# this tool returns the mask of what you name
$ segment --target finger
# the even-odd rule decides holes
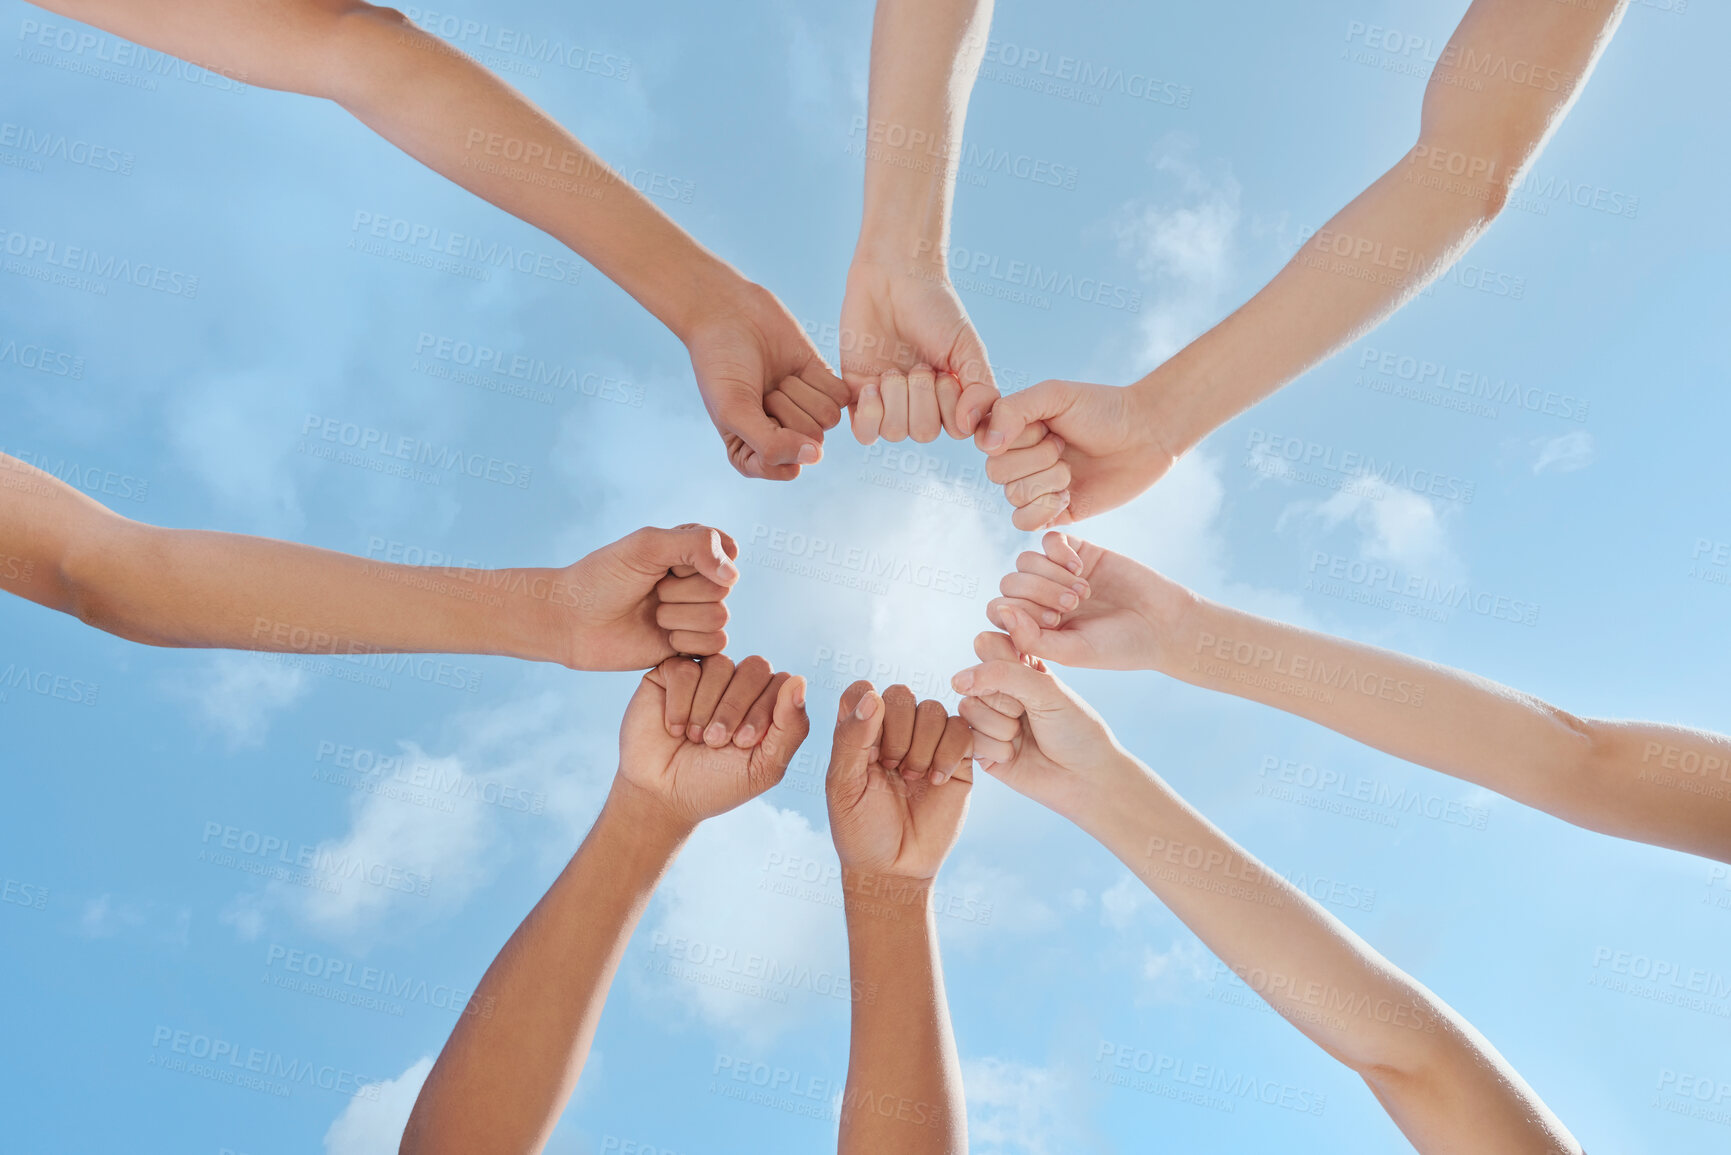
[[[725,631],[679,631],[669,631],[668,642],[677,654],[699,657],[723,653],[727,646],[728,636]]]
[[[665,603],[655,607],[655,620],[658,627],[668,632],[681,631],[700,633],[709,633],[721,630],[729,619],[729,611],[725,603],[719,600],[693,603]]]
[[[1021,508],[1044,496],[1061,494],[1068,490],[1071,482],[1071,471],[1068,464],[1060,460],[1052,467],[1014,481],[1004,487],[1006,499],[1015,507]]]
[[[910,438],[918,443],[928,443],[934,440],[942,430],[936,386],[936,374],[929,366],[921,364],[914,367],[907,375],[908,399],[908,425]]]
[[[734,740],[736,731],[748,710],[771,680],[774,672],[766,660],[754,655],[737,664],[717,703],[703,732],[704,743],[712,748],[718,748]],[[748,741],[739,744],[746,747],[752,744]]]
[[[1035,531],[1072,520],[1068,515],[1072,496],[1069,489],[1039,496],[1025,506],[1014,510],[1011,519],[1016,528],[1027,531]]]
[[[753,757],[753,771],[769,779],[761,788],[766,789],[779,781],[809,732],[809,718],[805,710],[806,684],[804,677],[777,673],[763,695],[771,703],[766,731]]]
[[[959,716],[946,717],[945,726],[930,764],[929,777],[932,784],[940,786],[952,778],[964,778],[971,782],[971,774],[967,774],[968,761],[973,748],[973,732],[968,723]]]
[[[1019,572],[1042,578],[1071,590],[1081,598],[1087,598],[1092,592],[1091,585],[1080,573],[1080,565],[1075,569],[1064,566],[1047,555],[1032,551],[1025,551],[1018,555],[1017,568]],[[1063,535],[1047,534],[1048,542],[1051,537]]]
[[[822,357],[815,356],[798,373],[797,378],[804,385],[828,397],[836,409],[838,422],[840,408],[849,402],[849,387]],[[808,408],[808,412],[818,417],[817,412]],[[803,681],[800,693],[804,695]],[[835,421],[825,427],[832,427]]]
[[[1079,547],[1088,544],[1078,541],[1072,542],[1069,536],[1056,530],[1046,534],[1042,541],[1048,559],[1053,563],[1079,576],[1084,575],[1087,571],[1087,566]]]
[[[1037,474],[1058,464],[1065,444],[1059,436],[1049,434],[1023,447],[1013,446],[997,456],[988,458],[986,469],[987,476],[994,484],[1006,485],[1021,478]],[[1026,440],[1026,429],[1031,427],[1025,427],[1022,440]]]
[[[644,573],[657,573],[687,567],[723,587],[731,587],[740,577],[732,558],[737,556],[737,544],[730,555],[725,546],[733,540],[713,527],[693,525],[670,530],[648,527],[633,532],[620,542],[627,562]]]
[[[884,407],[880,383],[873,381],[865,384],[858,399],[852,403],[850,422],[855,439],[862,445],[868,445],[879,439],[884,412]]]
[[[998,693],[1015,700],[1030,710],[1054,711],[1064,708],[1069,703],[1050,672],[1037,670],[1019,660],[991,660],[959,672],[952,681],[958,693],[982,697]]]
[[[899,684],[890,686],[884,693],[885,715],[879,761],[885,769],[895,770],[909,750],[915,723],[916,699],[907,686]]]
[[[736,469],[748,476],[785,480],[797,475],[800,466],[817,463],[822,457],[821,442],[777,423],[759,404],[745,407],[745,411],[738,414],[728,430],[741,443],[731,453]]]
[[[982,663],[997,661],[1012,662],[1024,660],[1025,651],[1021,651],[1006,634],[987,631],[976,636],[974,649]],[[1010,694],[998,692],[982,692],[977,695],[994,710],[1008,717],[1020,718],[1027,712],[1023,702]]]
[[[1056,628],[1062,622],[1062,614],[1077,609],[1081,600],[1070,586],[1052,582],[1045,578],[1019,572],[1007,575],[999,582],[1003,597],[1029,603],[1041,623],[1048,628]]]
[[[862,680],[852,684],[842,693],[832,745],[831,759],[826,780],[828,793],[832,799],[851,801],[864,792],[873,749],[880,745],[885,712],[883,699],[876,694],[870,682]]]
[[[897,768],[905,780],[911,783],[925,777],[931,769],[933,756],[943,735],[948,712],[940,702],[927,699],[916,706],[914,725],[908,751]]]
[[[691,711],[687,727],[687,738],[694,742],[703,741],[714,711],[733,674],[734,664],[725,654],[715,654],[704,658],[701,664],[701,676],[692,700]]]
[[[778,391],[784,394],[824,431],[835,427],[841,419],[842,406],[848,398],[843,385],[840,401],[798,377],[787,377],[778,386]]]
[[[729,588],[718,584],[703,575],[694,573],[680,575],[676,574],[663,579],[655,585],[657,600],[662,604],[692,604],[721,601],[726,595]]]
[[[698,684],[700,672],[698,663],[686,658],[670,658],[661,663],[658,670],[666,690],[664,712],[664,720],[670,735],[683,740],[687,737],[687,728],[692,698]]]
[[[979,749],[979,742],[983,737],[1004,742],[1011,742],[1020,732],[1022,723],[1019,716],[1006,715],[994,709],[982,699],[970,696],[962,699],[958,707],[958,714],[974,731],[976,740],[975,751]]]
[[[954,374],[946,372],[938,375],[935,386],[940,418],[943,429],[950,437],[959,439],[968,435],[961,428],[958,412],[958,405],[963,391],[959,381]]]
[[[977,446],[990,455],[996,455],[1015,443],[1030,422],[1043,421],[1048,423],[1067,408],[1070,398],[1070,382],[1044,381],[998,400],[991,406],[988,423],[975,429],[975,438]]]
[[[970,436],[993,407],[999,396],[986,350],[972,324],[967,323],[952,349],[952,367],[962,387],[962,394],[958,404],[958,426],[961,436]]]
[[[754,702],[748,708],[734,734],[734,745],[746,748],[761,740],[765,740],[771,726],[773,709],[783,681],[788,675],[784,673],[770,677]],[[803,705],[803,682],[801,692]]]
[[[1008,635],[1019,653],[1043,653],[1046,647],[1042,644],[1042,629],[1040,624],[1044,615],[1052,612],[1033,604],[1013,598],[997,598],[988,603],[987,618]]]
[[[764,409],[785,428],[818,442],[822,440],[824,427],[801,407],[792,397],[779,389],[765,394]]]
[[[880,435],[885,441],[898,442],[906,439],[908,432],[908,387],[906,375],[897,370],[886,370],[880,379],[884,410],[880,431]]]
[[[975,732],[973,739],[972,758],[983,768],[990,772],[994,765],[1013,761],[1017,755],[1013,742],[987,737]]]

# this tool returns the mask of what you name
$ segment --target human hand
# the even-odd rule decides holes
[[[553,617],[548,629],[565,648],[560,661],[570,668],[588,670],[643,670],[674,654],[712,655],[725,648],[728,612],[723,601],[740,575],[732,560],[739,554],[736,542],[722,530],[687,523],[671,530],[646,527],[595,551],[562,571],[546,604]]]
[[[801,467],[821,460],[823,433],[838,424],[849,393],[781,302],[761,286],[746,284],[691,328],[685,339],[704,404],[727,448],[729,459],[741,475],[783,481],[797,477]]]
[[[852,432],[861,445],[877,440],[931,442],[944,430],[953,438],[969,437],[999,397],[985,348],[940,264],[897,275],[889,265],[857,258],[849,272],[842,310],[842,374],[850,399]]]
[[[1028,551],[1018,556],[1017,570],[1000,580],[1001,596],[987,604],[988,620],[1008,633],[1018,652],[1042,657],[1066,666],[1107,669],[1164,669],[1168,645],[1197,601],[1197,595],[1132,559],[1054,530],[1043,537],[1044,553]]]
[[[974,731],[974,757],[979,767],[1015,790],[1072,819],[1106,788],[1106,778],[1131,759],[1096,712],[1050,672],[1040,658],[1020,654],[1010,639],[1001,633],[984,632],[976,637],[975,651],[982,663],[956,673],[951,685],[964,696],[958,712]]]
[[[1004,488],[1016,512],[1012,520],[1019,529],[1031,530],[1069,524],[1114,509],[1144,492],[1167,472],[1177,459],[1166,449],[1137,389],[1049,379],[1003,398],[993,406],[988,423],[975,430],[975,443],[988,454],[987,477]],[[1055,437],[1031,446],[1023,435],[1027,426],[1042,421]]]
[[[908,687],[894,684],[880,697],[868,681],[857,681],[842,694],[827,780],[827,796],[831,830],[842,866],[857,873],[921,880],[933,878],[960,834],[972,782],[969,727],[933,699],[917,704]]]
[[[767,660],[753,655],[737,665],[720,653],[699,660],[671,657],[645,675],[626,709],[621,728],[619,780],[660,805],[678,822],[690,826],[739,806],[778,783],[808,731],[804,678],[773,672]]]

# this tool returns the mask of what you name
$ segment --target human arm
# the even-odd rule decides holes
[[[987,611],[1022,650],[1066,665],[1153,669],[1200,687],[1227,692],[1301,716],[1389,754],[1477,784],[1587,829],[1731,862],[1731,737],[1667,724],[1577,717],[1541,699],[1464,671],[1248,614],[1202,598],[1129,558],[1055,532],[1046,536],[1046,554],[1024,553]]]
[[[943,983],[932,900],[934,878],[960,833],[972,784],[969,727],[934,700],[917,704],[907,686],[890,686],[881,697],[864,681],[855,683],[842,694],[826,785],[830,824],[841,865],[853,986],[878,992],[877,998],[853,1000],[848,1075],[841,1109],[838,1151],[843,1155],[872,1155],[889,1150],[908,1155],[960,1155],[967,1151],[965,1102]]]
[[[659,318],[688,347],[703,400],[737,470],[749,476],[786,480],[820,457],[823,432],[837,423],[848,393],[780,302],[696,241],[563,127],[495,74],[393,9],[350,0],[265,0],[237,5],[216,0],[164,0],[143,6],[120,0],[45,0],[44,7],[255,85],[330,99],[427,167],[554,237],[582,256]]]
[[[1482,1035],[1436,995],[1384,958],[1314,900],[1243,850],[1121,746],[1099,716],[1034,658],[1023,659],[1004,634],[982,634],[975,644],[981,663],[956,675],[955,687],[966,696],[960,709],[975,731],[975,755],[982,769],[1073,821],[1124,863],[1206,946],[1296,1028],[1359,1075],[1421,1155],[1581,1155],[1579,1146],[1560,1121]]]
[[[1150,487],[1207,434],[1372,329],[1448,269],[1483,234],[1579,95],[1622,16],[1627,0],[1591,5],[1504,0],[1474,0],[1438,59],[1424,96],[1417,141],[1397,162],[1318,230],[1276,276],[1241,307],[1137,382],[1121,387],[1065,381],[1044,381],[1000,401],[975,438],[985,452],[1001,457],[1026,421],[1043,420],[1067,445],[1056,479],[1068,485],[1067,502],[1041,486],[1022,529],[1074,523],[1124,504]],[[1029,467],[1008,461],[987,472],[999,484],[1027,476]]]
[[[951,283],[947,264],[950,217],[968,101],[985,49],[993,0],[879,0],[874,17],[866,129],[864,210],[842,309],[842,374],[851,398],[853,434],[864,445],[876,440],[931,442],[942,430],[957,438],[970,436],[998,396],[986,351]]]
[[[609,989],[626,945],[656,886],[699,822],[738,806],[778,783],[807,730],[803,680],[772,672],[761,658],[748,658],[737,666],[718,654],[698,664],[676,657],[645,675],[622,722],[619,772],[600,814],[576,855],[491,963],[421,1090],[401,1142],[403,1155],[527,1155],[545,1146],[581,1074]],[[749,743],[709,744],[685,737],[685,719],[707,729],[711,710],[749,719],[758,737]]]
[[[124,518],[64,482],[11,456],[0,454],[0,549],[14,564],[0,564],[0,588],[132,641],[161,646],[313,653],[428,652],[491,654],[554,662],[578,669],[643,669],[676,652],[714,654],[725,646],[726,596],[737,577],[737,545],[719,530],[698,526],[640,530],[564,568],[470,569],[393,564],[289,542],[230,533],[162,528]]]

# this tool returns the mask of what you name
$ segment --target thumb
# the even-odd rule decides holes
[[[1063,666],[1078,667],[1087,666],[1088,646],[1076,633],[1061,626],[1055,629],[1044,628],[1030,613],[1005,599],[995,603],[993,621],[1006,631],[1017,653],[1051,660]]]
[[[878,747],[885,713],[883,701],[869,681],[861,680],[851,684],[841,697],[828,774],[830,791],[841,789],[845,797],[856,797],[863,792],[874,750]]]
[[[757,748],[758,754],[774,774],[775,781],[779,781],[809,732],[809,719],[805,709],[806,681],[802,676],[785,677],[776,695],[769,729]]]
[[[741,576],[729,553],[737,553],[737,545],[729,550],[732,539],[717,529],[698,524],[674,529],[645,528],[634,533],[625,540],[628,558],[635,567],[658,577],[675,568],[687,566],[724,588],[732,586]]]
[[[968,323],[956,343],[953,356],[956,377],[963,390],[956,404],[957,426],[962,437],[971,436],[999,400],[999,394],[984,346],[972,325]]]
[[[733,464],[743,474],[754,477],[766,477],[773,473],[786,476],[776,479],[786,479],[796,474],[798,466],[814,464],[822,458],[821,443],[780,424],[763,411],[757,403],[742,405],[742,411],[729,421],[730,430],[744,445],[733,454]]]
[[[992,406],[988,424],[976,430],[975,439],[979,448],[991,456],[1000,453],[1014,444],[1032,421],[1048,421],[1068,408],[1069,398],[1064,382],[1044,381],[1000,399]]]
[[[1051,673],[1033,668],[1019,660],[992,659],[956,673],[952,684],[959,693],[987,699],[992,695],[1003,695],[1018,702],[1030,713],[1055,711],[1067,705],[1067,700]]]

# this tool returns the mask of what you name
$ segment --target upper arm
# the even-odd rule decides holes
[[[1420,144],[1464,153],[1464,163],[1496,166],[1487,178],[1506,186],[1534,157],[1581,90],[1622,17],[1627,0],[1606,0],[1594,6],[1559,3],[1552,0],[1474,0],[1433,67],[1422,106]]]

